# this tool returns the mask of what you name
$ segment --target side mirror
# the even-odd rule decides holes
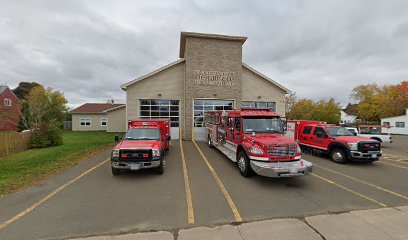
[[[167,141],[170,141],[171,140],[171,136],[167,134],[166,137]]]
[[[121,140],[122,138],[118,136],[120,135],[116,134],[115,137],[115,141],[117,142]]]

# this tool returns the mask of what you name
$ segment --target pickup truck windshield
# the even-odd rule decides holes
[[[125,136],[125,140],[158,140],[160,139],[160,135],[158,129],[141,128],[139,129],[129,129]]]
[[[281,119],[278,117],[244,117],[243,120],[243,132],[246,133],[253,133],[251,132],[260,133],[283,133],[283,129]]]
[[[343,127],[327,127],[326,129],[329,135],[332,136],[354,136],[354,134],[350,131],[347,129]]]

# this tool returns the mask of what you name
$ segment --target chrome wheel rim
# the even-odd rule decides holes
[[[339,152],[334,152],[332,156],[335,161],[341,161],[343,159],[343,155]]]
[[[208,139],[208,146],[211,146],[211,139]]]
[[[245,159],[244,157],[240,157],[238,161],[238,165],[241,171],[244,172],[246,167],[245,163]]]

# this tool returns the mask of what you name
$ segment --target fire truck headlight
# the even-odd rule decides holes
[[[157,149],[153,149],[152,152],[152,157],[160,157],[160,151]]]
[[[117,150],[113,150],[112,153],[111,157],[112,155],[112,158],[119,158],[119,151]]]
[[[260,155],[264,154],[263,153],[263,150],[259,148],[249,148],[249,152],[253,154]]]
[[[348,145],[350,148],[350,150],[358,150],[358,146],[357,148],[358,143],[356,142],[351,142],[353,143],[348,143]]]

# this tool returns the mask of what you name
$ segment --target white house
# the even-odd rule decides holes
[[[390,126],[390,128],[385,128],[381,131],[383,131],[383,133],[400,134],[408,135],[408,107],[405,112],[405,115],[392,117],[384,118],[381,119],[381,124],[385,126]]]
[[[341,113],[340,120],[340,124],[351,124],[356,122],[357,118],[357,112],[356,110],[357,104],[351,104],[349,103],[346,107],[342,109],[340,113]]]

